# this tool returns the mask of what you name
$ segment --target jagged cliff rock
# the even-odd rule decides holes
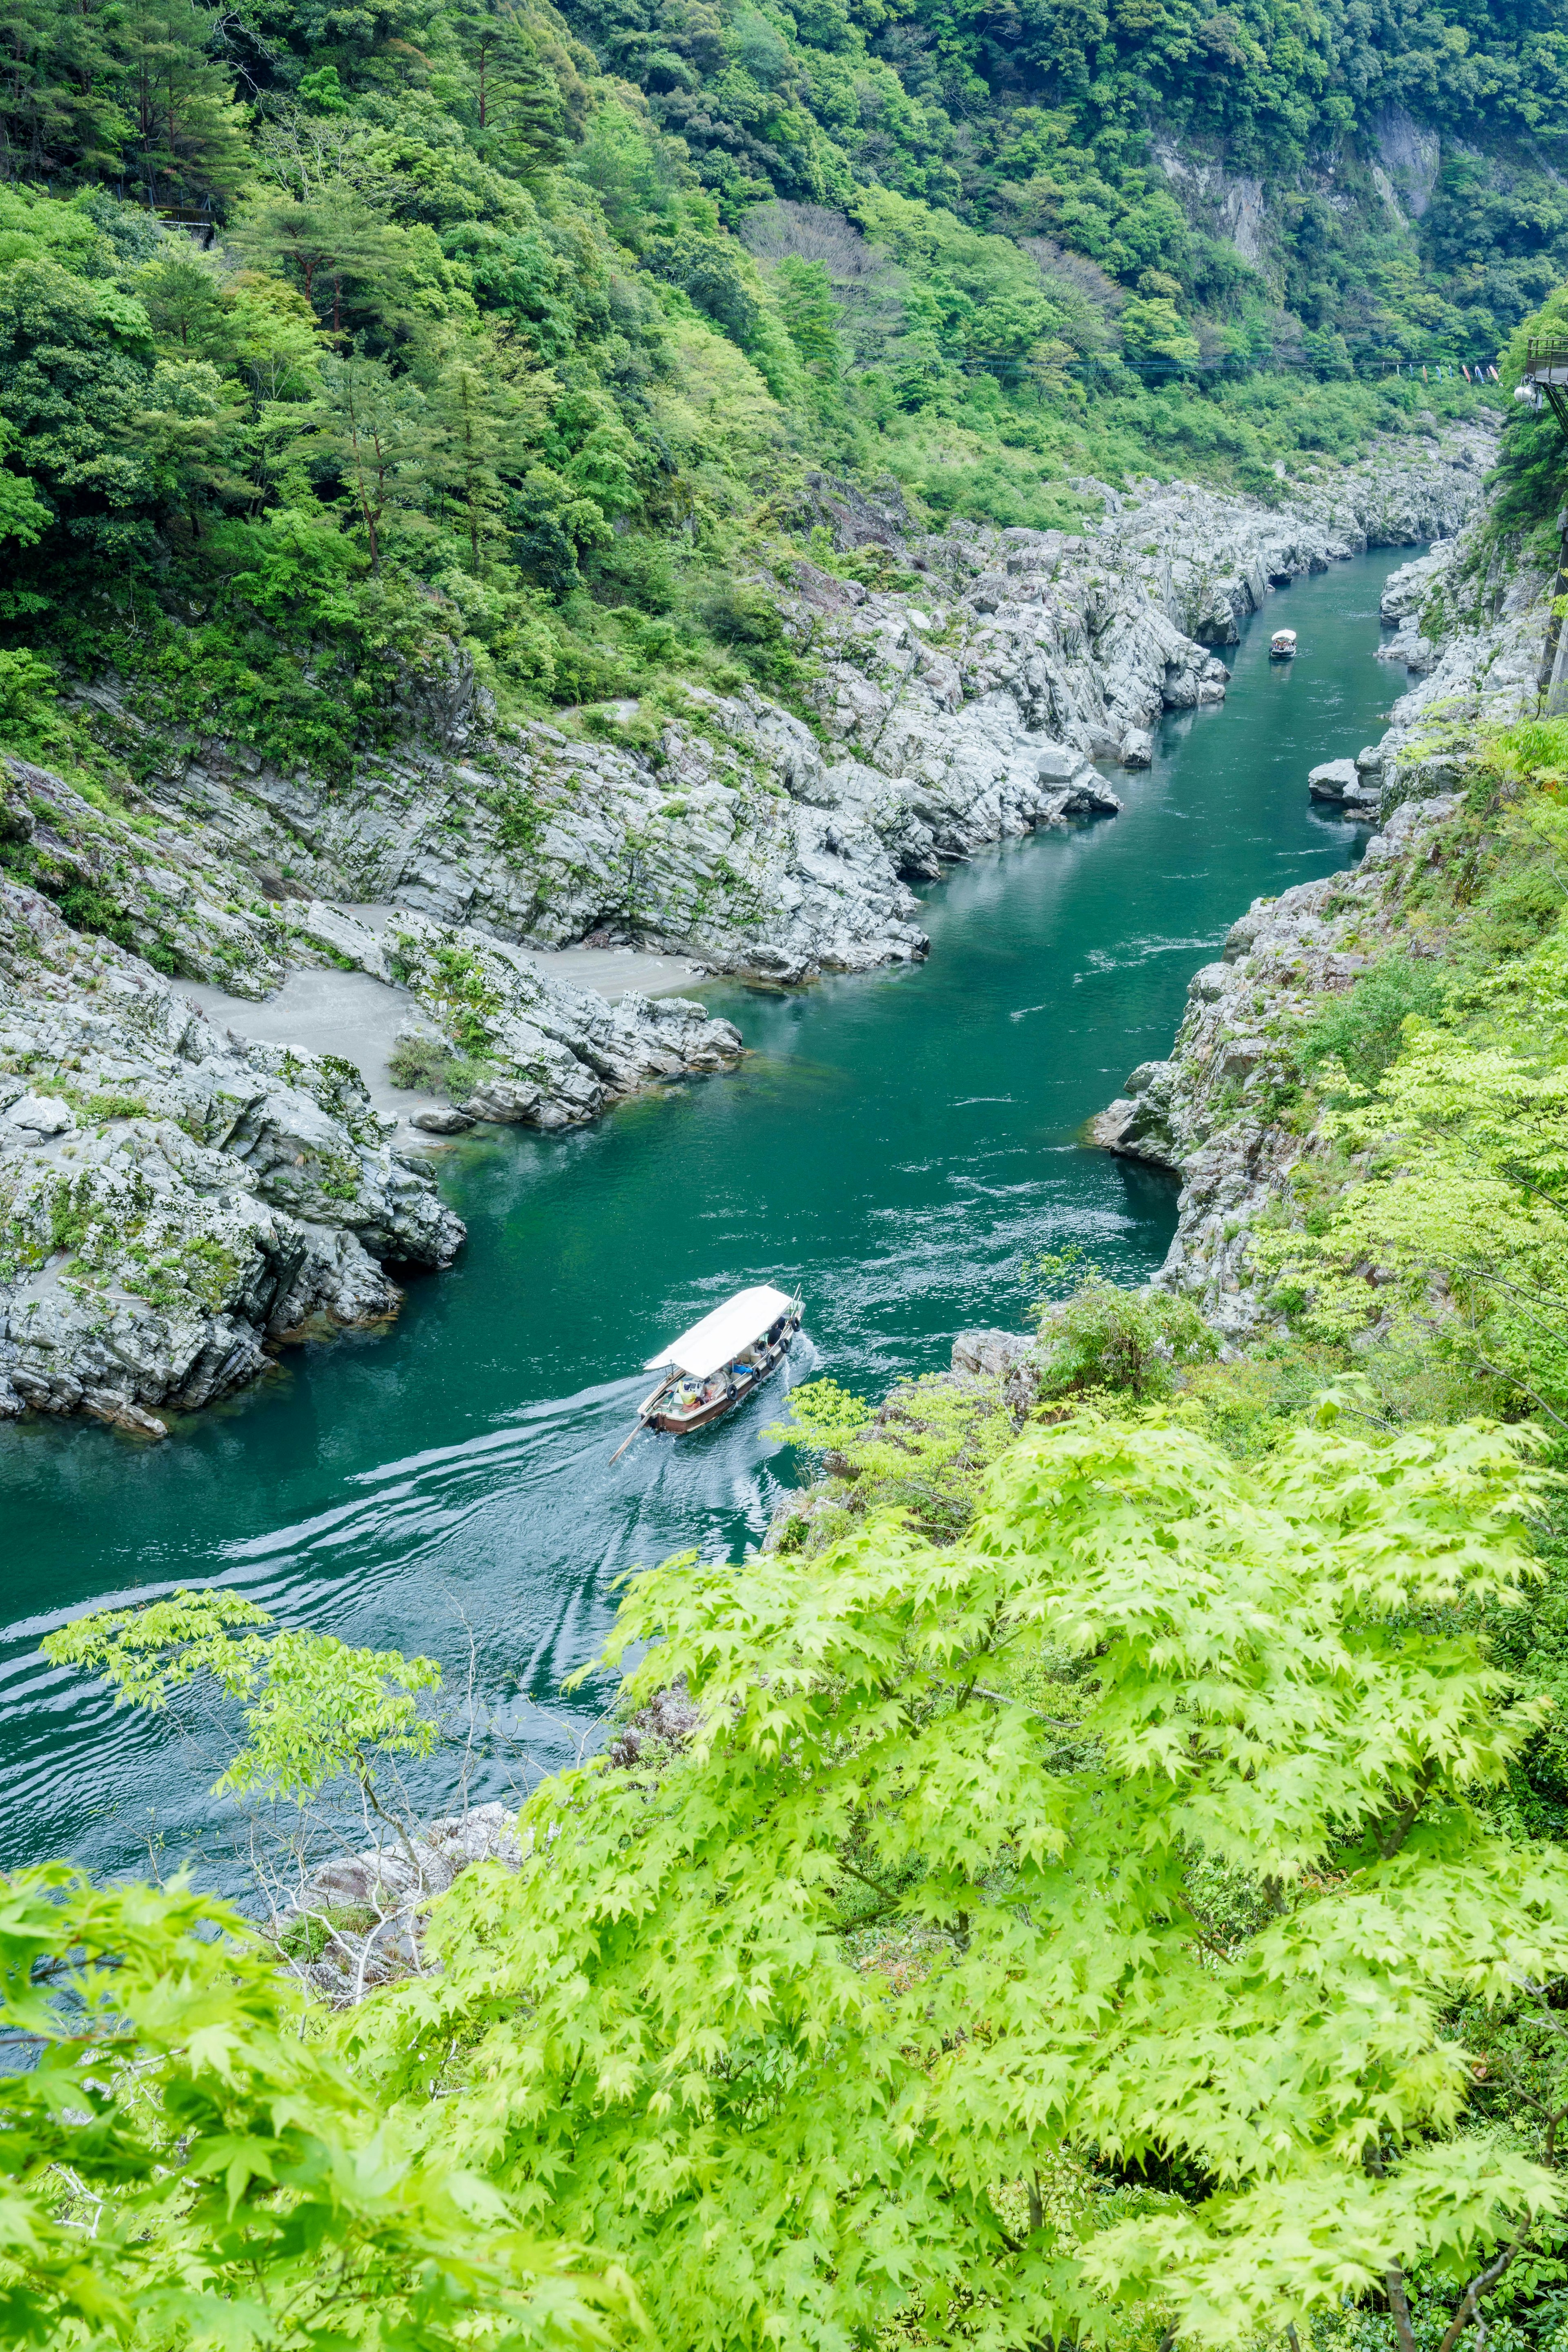
[[[876,593],[805,563],[795,566],[785,624],[821,666],[811,694],[826,736],[853,755],[826,771],[827,790],[865,813],[903,871],[928,874],[986,841],[1116,805],[1087,765],[1091,757],[1146,765],[1160,713],[1222,698],[1227,672],[1209,648],[1236,643],[1241,625],[1274,587],[1376,544],[1394,544],[1454,530],[1473,509],[1494,445],[1483,428],[1468,428],[1443,444],[1374,451],[1362,465],[1292,487],[1292,507],[1279,510],[1184,484],[1107,496],[1108,514],[1092,537],[954,523],[944,534],[907,542],[906,557],[929,576],[931,594]]]
[[[376,1114],[349,1062],[239,1038],[209,1024],[167,979],[110,942],[73,932],[42,895],[0,879],[0,1412],[81,1411],[156,1435],[153,1406],[196,1407],[255,1377],[273,1346],[321,1317],[342,1325],[392,1316],[401,1298],[383,1262],[447,1265],[463,1239],[460,1221],[439,1202],[429,1172],[388,1148],[393,1124]],[[616,1003],[541,976],[516,950],[407,914],[378,934],[326,908],[304,908],[300,918],[338,962],[355,946],[365,970],[410,989],[409,1029],[461,1055],[463,1104],[438,1127],[461,1128],[480,1119],[555,1128],[579,1123],[639,1087],[731,1063],[742,1051],[738,1032],[689,1002],[627,994]]]
[[[256,998],[274,990],[289,962],[318,957],[293,918],[309,900],[394,905],[447,925],[551,947],[601,934],[689,956],[710,969],[787,981],[919,956],[926,950],[909,883],[990,841],[1118,806],[1089,759],[1146,762],[1159,713],[1223,695],[1222,648],[1276,584],[1365,547],[1452,532],[1473,505],[1491,446],[1480,428],[1463,428],[1442,445],[1391,445],[1353,467],[1313,469],[1278,509],[1182,485],[1106,494],[1104,520],[1080,536],[961,525],[923,539],[880,517],[878,541],[921,586],[875,590],[805,562],[767,585],[814,676],[806,687],[822,737],[752,688],[727,697],[689,688],[679,712],[628,701],[586,715],[581,727],[496,724],[459,679],[453,709],[393,754],[365,754],[346,783],[279,772],[235,745],[210,740],[176,757],[159,749],[108,683],[83,694],[106,726],[137,743],[146,797],[130,812],[99,805],[35,771],[20,779],[31,809],[28,879],[115,903],[124,941],[165,966]],[[865,539],[854,514],[825,488],[822,506],[847,544]]]
[[[1509,583],[1489,613],[1476,610],[1476,583],[1463,541],[1399,574],[1391,618],[1412,623],[1429,648],[1425,676],[1395,706],[1389,732],[1354,764],[1369,790],[1375,778],[1382,822],[1356,867],[1255,902],[1227,935],[1222,959],[1196,972],[1170,1058],[1140,1065],[1092,1129],[1106,1148],[1172,1169],[1183,1177],[1176,1234],[1158,1281],[1193,1295],[1211,1324],[1229,1340],[1244,1339],[1266,1312],[1251,1284],[1252,1226],[1278,1197],[1292,1167],[1316,1145],[1274,1115],[1279,1094],[1292,1077],[1289,1045],[1319,997],[1348,989],[1390,943],[1409,887],[1426,861],[1441,854],[1447,828],[1458,810],[1467,745],[1480,724],[1505,726],[1534,707],[1536,667],[1546,625],[1546,581],[1525,573]]]
[[[1030,827],[1115,812],[1119,803],[1090,761],[1147,763],[1159,714],[1224,696],[1223,648],[1271,587],[1374,542],[1453,532],[1474,502],[1489,445],[1475,431],[1298,482],[1279,509],[1184,486],[1104,492],[1101,524],[1077,536],[959,525],[922,540],[878,517],[900,585],[880,589],[799,561],[777,586],[784,625],[805,657],[820,735],[752,689],[727,698],[691,689],[679,714],[621,704],[595,715],[600,740],[542,723],[499,729],[461,678],[417,745],[373,758],[333,788],[212,741],[175,760],[142,734],[136,791],[73,784],[20,759],[0,759],[5,1040],[0,1047],[0,1408],[84,1409],[145,1428],[156,1404],[195,1405],[254,1376],[270,1346],[317,1316],[360,1321],[396,1307],[384,1262],[447,1263],[461,1235],[425,1174],[396,1156],[351,1066],[219,1034],[161,976],[177,972],[265,999],[296,965],[353,965],[410,992],[409,1029],[457,1056],[462,1082],[439,1127],[481,1118],[561,1127],[665,1076],[724,1067],[742,1049],[735,1031],[684,1000],[603,999],[543,979],[515,946],[606,935],[684,952],[710,968],[793,980],[924,953],[907,879]],[[1212,1073],[1163,1098],[1152,1077],[1122,1107],[1118,1147],[1181,1160],[1197,1148]],[[1394,732],[1374,773],[1386,803],[1444,790],[1440,761]],[[126,741],[141,725],[107,684],[81,698]],[[1218,1084],[1248,1083],[1228,1034]],[[1438,565],[1408,609],[1422,627]],[[1453,691],[1441,658],[1433,690]]]
[[[392,1316],[400,1298],[385,1263],[447,1265],[461,1244],[463,1225],[438,1200],[429,1175],[393,1153],[350,1066],[220,1035],[163,977],[106,940],[83,939],[37,894],[0,879],[0,1412],[83,1411],[150,1434],[163,1433],[152,1407],[195,1407],[246,1382],[263,1368],[268,1349],[318,1317],[352,1324]]]

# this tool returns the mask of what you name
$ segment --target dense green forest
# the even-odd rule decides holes
[[[787,697],[793,667],[765,588],[767,558],[809,539],[813,461],[904,499],[913,519],[1052,522],[1084,511],[1076,479],[1186,469],[1272,490],[1274,463],[1302,449],[1335,454],[1470,390],[1438,362],[1487,359],[1568,266],[1568,205],[1548,167],[1568,131],[1568,42],[1544,9],[1147,5],[978,9],[679,5],[300,6],[25,1],[3,33],[0,209],[0,693],[17,745],[62,756],[55,677],[110,670],[136,690],[155,746],[209,728],[332,774],[364,740],[417,723],[421,687],[470,667],[503,704],[541,709],[753,679]],[[1419,118],[1445,136],[1436,185],[1375,162]],[[1223,193],[1256,182],[1268,231],[1253,266],[1225,230]]]

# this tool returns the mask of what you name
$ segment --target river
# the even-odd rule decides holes
[[[640,1360],[737,1286],[767,1277],[804,1288],[806,1332],[794,1376],[819,1369],[869,1397],[901,1375],[944,1367],[957,1328],[1024,1321],[1023,1256],[1072,1240],[1118,1278],[1142,1279],[1162,1259],[1175,1223],[1174,1182],[1082,1146],[1078,1132],[1134,1063],[1167,1050],[1190,977],[1250,899],[1352,863],[1363,835],[1309,808],[1306,769],[1376,738],[1399,676],[1373,662],[1380,585],[1402,554],[1358,558],[1272,599],[1237,650],[1227,704],[1166,720],[1152,771],[1118,781],[1123,814],[988,852],[923,893],[932,954],[925,966],[827,980],[793,994],[716,984],[702,994],[741,1025],[752,1053],[739,1073],[673,1087],[565,1138],[497,1130],[447,1153],[444,1183],[470,1235],[455,1270],[415,1281],[397,1325],[292,1349],[265,1382],[150,1448],[91,1425],[37,1421],[0,1426],[5,1629],[0,1635],[0,1866],[65,1853],[99,1870],[204,1850],[221,1874],[222,1828],[201,1765],[160,1721],[114,1713],[92,1684],[44,1664],[39,1635],[89,1605],[215,1582],[237,1585],[286,1620],[438,1657],[476,1689],[488,1725],[470,1794],[504,1795],[567,1755],[604,1693],[557,1700],[562,1677],[593,1654],[612,1619],[616,1576],[681,1549],[736,1554],[760,1539],[795,1456],[764,1433],[783,1405],[779,1384],[729,1422],[679,1444],[646,1435],[609,1466],[644,1387]],[[1293,666],[1268,663],[1268,632],[1287,620],[1301,636]]]

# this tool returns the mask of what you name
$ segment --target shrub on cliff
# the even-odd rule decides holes
[[[1404,953],[1388,954],[1342,996],[1329,998],[1305,1029],[1297,1048],[1297,1059],[1303,1073],[1310,1076],[1328,1062],[1336,1061],[1356,1087],[1374,1086],[1398,1051],[1406,1020],[1415,1015],[1429,1022],[1441,1014],[1447,999],[1442,980],[1430,965],[1418,963]]]
[[[1025,1279],[1044,1283],[1049,1295],[1035,1302],[1034,1312],[1039,1334],[1037,1358],[1039,1394],[1046,1399],[1099,1393],[1142,1404],[1172,1394],[1181,1370],[1213,1358],[1218,1344],[1191,1300],[1152,1288],[1131,1289],[1113,1283],[1073,1245],[1061,1252],[1045,1254],[1024,1266]]]

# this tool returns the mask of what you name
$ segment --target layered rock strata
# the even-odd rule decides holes
[[[1294,1075],[1290,1045],[1321,997],[1349,989],[1399,931],[1404,899],[1426,862],[1441,854],[1447,830],[1462,804],[1458,787],[1478,728],[1506,725],[1535,707],[1535,671],[1546,624],[1546,582],[1530,573],[1514,580],[1490,616],[1445,622],[1467,593],[1463,542],[1421,570],[1422,602],[1403,607],[1431,650],[1425,676],[1396,705],[1384,741],[1353,764],[1365,788],[1376,782],[1382,822],[1356,867],[1255,902],[1229,932],[1221,959],[1196,972],[1170,1058],[1140,1065],[1092,1129],[1105,1148],[1170,1169],[1183,1177],[1176,1233],[1157,1281],[1193,1297],[1215,1328],[1231,1342],[1246,1339],[1267,1312],[1252,1283],[1252,1230],[1315,1140],[1282,1122],[1274,1111]]]
[[[395,1155],[350,1065],[221,1035],[159,974],[108,942],[72,932],[43,897],[0,879],[0,1414],[83,1412],[147,1434],[163,1434],[154,1407],[195,1408],[254,1379],[272,1347],[313,1325],[374,1322],[395,1313],[400,1298],[388,1265],[447,1265],[463,1240],[462,1223],[440,1202],[428,1173]]]
[[[1489,445],[1463,434],[1445,447],[1395,450],[1292,484],[1289,509],[1149,483],[1127,497],[1094,484],[1105,518],[1078,535],[956,525],[931,537],[880,523],[897,585],[871,589],[837,569],[795,562],[775,586],[785,627],[803,657],[816,731],[758,693],[688,693],[679,712],[624,703],[588,716],[597,739],[542,723],[498,728],[462,679],[426,710],[427,740],[363,761],[346,784],[281,772],[216,741],[168,756],[109,686],[82,697],[145,781],[121,794],[0,759],[4,1040],[0,1060],[0,1410],[87,1411],[150,1430],[157,1405],[194,1406],[255,1376],[270,1348],[314,1319],[360,1321],[395,1310],[387,1263],[446,1264],[462,1234],[344,1063],[219,1034],[166,983],[176,971],[255,1001],[275,992],[292,966],[354,966],[410,992],[409,1037],[448,1052],[459,1075],[444,1129],[480,1118],[566,1126],[639,1086],[733,1061],[739,1036],[686,1000],[602,999],[542,979],[517,947],[606,936],[683,953],[709,968],[789,981],[923,954],[910,882],[1005,835],[1115,812],[1119,802],[1091,762],[1147,763],[1159,715],[1224,697],[1223,649],[1273,587],[1369,545],[1453,532],[1474,502]],[[1379,774],[1384,796],[1442,788],[1426,751]],[[1123,1149],[1154,1133],[1127,1120]],[[388,909],[376,928],[344,908]]]
[[[740,1032],[691,1000],[626,992],[616,1002],[544,976],[517,947],[398,909],[377,930],[328,906],[312,906],[300,918],[302,930],[369,975],[408,991],[414,1005],[402,1028],[405,1040],[427,1040],[461,1056],[456,1107],[461,1122],[524,1123],[549,1130],[581,1124],[621,1097],[667,1079],[721,1070],[742,1057]]]
[[[1355,467],[1310,468],[1279,509],[1181,485],[1104,496],[1104,520],[1077,535],[956,524],[933,536],[879,524],[896,584],[879,589],[804,562],[763,581],[805,664],[817,732],[751,688],[729,696],[689,688],[678,711],[636,701],[605,706],[573,728],[488,720],[468,680],[429,702],[427,740],[363,759],[346,782],[279,772],[237,746],[208,740],[176,757],[162,749],[109,686],[83,697],[147,781],[134,810],[95,805],[33,770],[9,797],[39,885],[114,902],[127,943],[170,967],[252,998],[274,991],[289,963],[315,954],[294,919],[309,901],[392,904],[446,926],[552,947],[601,934],[689,957],[710,970],[788,981],[921,956],[926,950],[909,882],[1006,835],[1116,809],[1090,760],[1146,762],[1159,715],[1223,695],[1221,652],[1274,587],[1365,547],[1451,533],[1472,508],[1491,446],[1477,428],[1437,445],[1391,445]]]
[[[0,879],[0,1413],[78,1411],[160,1435],[153,1407],[195,1408],[254,1379],[274,1348],[309,1328],[385,1319],[401,1301],[386,1264],[445,1266],[456,1254],[464,1228],[437,1198],[429,1171],[389,1147],[395,1124],[374,1110],[358,1070],[343,1059],[240,1038],[210,1024],[166,978],[106,940],[73,932],[44,897]],[[638,1087],[731,1064],[742,1051],[737,1031],[688,1001],[626,995],[617,1003],[542,977],[518,950],[405,915],[380,935],[323,908],[318,928],[341,962],[354,945],[366,970],[410,990],[406,1031],[451,1054],[463,1076],[461,1107],[429,1123],[447,1132],[484,1119],[558,1129],[583,1121]]]

